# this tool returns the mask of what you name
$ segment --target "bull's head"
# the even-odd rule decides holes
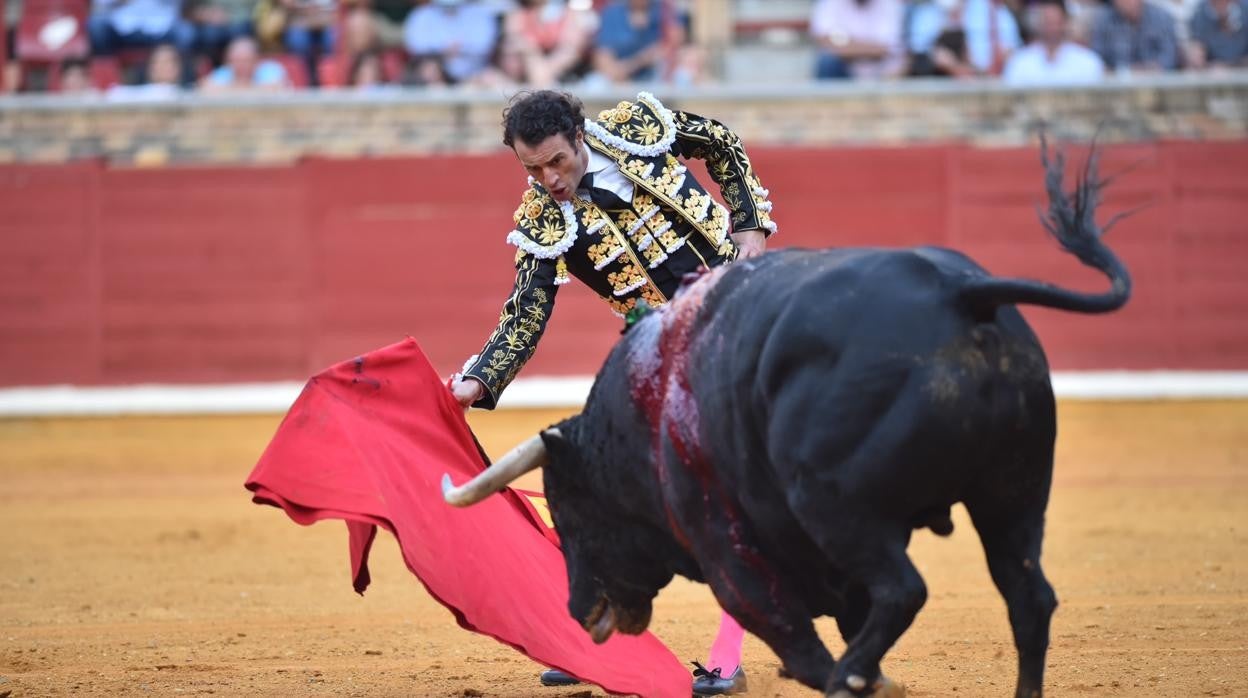
[[[587,467],[576,442],[577,416],[523,442],[469,482],[455,488],[447,475],[443,480],[444,500],[455,506],[470,506],[501,490],[519,476],[543,466],[545,492],[560,539],[568,573],[569,589],[569,612],[590,634],[594,642],[603,643],[616,630],[628,634],[644,633],[650,622],[653,596],[673,577],[662,557],[670,546],[660,532],[633,520],[616,505],[615,497],[594,489],[601,484],[601,472]]]

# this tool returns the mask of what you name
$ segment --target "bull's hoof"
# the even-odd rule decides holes
[[[827,694],[827,698],[905,698],[907,692],[904,685],[895,682],[885,676],[881,676],[879,680],[875,683],[870,693],[854,693],[848,688],[843,687]],[[865,688],[865,681],[863,687]]]
[[[907,691],[904,684],[897,683],[885,676],[881,676],[875,685],[873,694],[871,694],[872,698],[905,698]]]

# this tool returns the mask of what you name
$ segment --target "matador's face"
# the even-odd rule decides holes
[[[571,200],[588,165],[588,155],[585,151],[583,133],[578,131],[575,141],[571,143],[564,134],[551,135],[537,145],[528,144],[518,139],[514,143],[515,153],[527,172],[551,194],[554,199],[561,202]]]

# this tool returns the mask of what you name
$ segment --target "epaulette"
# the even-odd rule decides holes
[[[587,133],[608,145],[638,156],[652,157],[668,152],[675,141],[677,130],[674,115],[656,98],[648,92],[641,92],[635,101],[621,101],[613,108],[600,112],[596,121],[586,119],[584,126]]]
[[[525,192],[521,203],[513,216],[516,228],[507,235],[507,242],[516,246],[521,250],[540,259],[555,259],[566,253],[576,241],[579,226],[571,202],[557,202],[549,195],[532,184]]]

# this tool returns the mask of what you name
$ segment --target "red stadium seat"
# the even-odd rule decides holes
[[[318,63],[318,75],[321,87],[340,87],[348,85],[351,77],[350,73],[352,63],[342,53],[324,57]],[[401,82],[406,62],[406,53],[401,49],[392,49],[380,53],[382,78],[385,83],[394,84]]]
[[[402,49],[391,49],[382,53],[382,71],[385,80],[390,83],[398,83],[402,81],[403,75],[405,70],[407,58],[406,52]]]
[[[121,64],[116,57],[108,56],[98,56],[91,59],[89,66],[90,79],[93,86],[102,91],[123,83],[123,76]]]
[[[294,54],[282,53],[270,56],[269,58],[280,63],[284,68],[293,87],[302,89],[309,87],[309,77],[307,68],[302,57]]]
[[[54,63],[68,59],[81,59],[87,57],[90,51],[89,39],[86,30],[86,22],[89,11],[88,0],[26,0],[21,17],[16,28],[15,56],[24,63]]]
[[[153,51],[153,47],[133,46],[128,46],[118,50],[117,57],[123,70],[133,68],[140,68],[147,65]]]
[[[318,64],[318,75],[319,85],[324,88],[340,87],[346,84],[348,76],[348,66],[344,64],[344,56],[338,54],[322,57]]]

